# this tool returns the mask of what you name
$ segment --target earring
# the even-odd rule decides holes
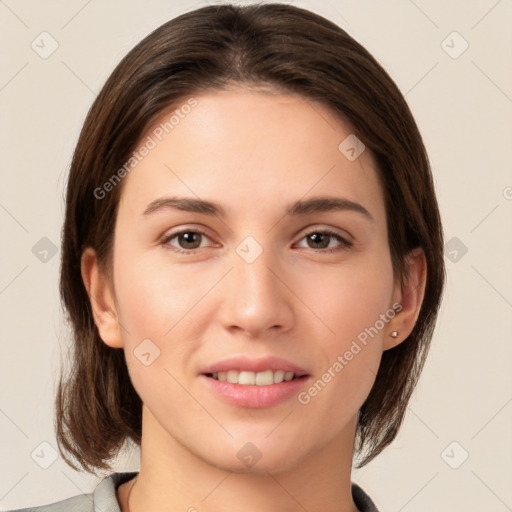
[[[394,338],[397,338],[399,333],[397,332],[399,331],[394,331],[390,333],[390,336]]]

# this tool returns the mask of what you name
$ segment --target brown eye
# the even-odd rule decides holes
[[[324,249],[328,247],[329,245],[330,239],[332,239],[332,236],[324,233],[313,233],[307,236],[308,241],[311,241],[314,249]]]
[[[190,249],[194,249],[199,247],[201,234],[194,232],[184,232],[177,235],[178,242],[181,248]],[[199,240],[199,245],[197,244]]]
[[[308,246],[309,248],[318,250],[321,252],[328,252],[326,253],[336,252],[350,247],[354,244],[348,241],[335,232],[330,230],[316,230],[306,234],[303,238],[307,239]],[[322,250],[329,248],[330,244],[333,239],[338,241],[339,245],[329,250]]]
[[[183,253],[193,254],[195,250],[201,248],[201,242],[203,237],[207,238],[206,233],[198,229],[187,229],[167,235],[162,241],[162,244],[168,246],[173,250]],[[177,246],[170,243],[172,239],[177,239]]]

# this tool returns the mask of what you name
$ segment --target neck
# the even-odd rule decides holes
[[[264,510],[268,512],[297,512],[322,510],[322,512],[357,512],[351,493],[351,473],[353,442],[355,431],[355,417],[344,433],[310,455],[301,459],[290,469],[282,470],[255,466],[246,472],[213,465],[190,451],[165,432],[148,410],[144,406],[140,470],[134,487],[131,481],[129,488],[119,494],[123,512],[150,512],[160,510],[180,510],[194,512],[226,512],[236,509],[252,512]],[[129,492],[129,510],[126,503]]]

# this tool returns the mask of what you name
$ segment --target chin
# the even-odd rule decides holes
[[[211,453],[203,459],[210,464],[225,471],[242,474],[259,474],[264,475],[284,472],[292,469],[299,464],[301,459],[306,456],[306,447],[297,439],[295,443],[285,446],[280,440],[276,442],[268,440],[263,434],[259,438],[255,436],[251,438],[245,437],[246,441],[232,440],[229,446],[220,446],[218,453]]]

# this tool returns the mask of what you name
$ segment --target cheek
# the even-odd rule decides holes
[[[124,331],[123,336],[145,337],[163,340],[171,335],[169,333],[181,327],[178,323],[181,318],[185,317],[204,292],[207,284],[202,285],[197,273],[181,272],[179,265],[169,265],[162,253],[163,249],[155,248],[155,253],[148,252],[138,254],[126,252],[127,256],[120,256],[115,263],[115,286],[118,299],[120,320],[130,334]]]
[[[309,308],[308,315],[314,314],[324,326],[323,338],[326,342],[326,346],[339,348],[344,346],[363,332],[360,338],[364,338],[364,333],[375,324],[388,309],[393,291],[393,275],[390,260],[373,254],[369,254],[358,259],[354,259],[332,267],[327,272],[325,268],[320,268],[312,272],[303,272],[302,277],[298,277],[296,282],[298,286],[294,290],[297,294]],[[379,321],[378,326],[381,332],[383,327]]]
[[[187,365],[195,343],[178,343],[182,340],[194,340],[195,336],[186,328],[189,322],[184,321],[191,312],[193,304],[197,302],[197,287],[186,283],[175,270],[160,263],[156,265],[148,253],[118,258],[115,279],[116,293],[118,297],[118,312],[122,330],[126,362],[133,386],[145,404],[151,408],[159,407],[166,413],[176,412],[185,406],[190,409],[194,405],[187,401],[187,395],[178,383],[183,380],[177,369]],[[172,400],[162,402],[162,396],[173,396]]]
[[[370,256],[360,265],[342,266],[327,275],[312,276],[315,287],[303,283],[302,293],[322,324],[316,331],[319,342],[318,348],[322,356],[322,367],[318,369],[321,382],[315,387],[320,390],[324,384],[330,388],[329,393],[323,393],[324,400],[346,405],[364,401],[372,386],[380,363],[383,341],[387,324],[392,317],[390,309],[390,300],[393,290],[393,276],[390,260]]]
[[[339,272],[324,281],[324,294],[317,292],[309,296],[316,312],[323,324],[318,329],[316,354],[319,362],[312,383],[297,398],[300,405],[314,417],[330,418],[323,425],[325,437],[335,436],[339,431],[357,412],[366,399],[374,383],[381,359],[385,323],[381,319],[387,310],[392,290],[392,278],[383,280],[382,269],[372,269],[367,266],[364,272]]]
[[[120,258],[114,260],[116,293],[118,300],[118,312],[125,352],[126,361],[133,384],[141,397],[151,399],[156,388],[179,397],[183,391],[172,378],[173,376],[182,381],[184,368],[189,368],[191,358],[199,345],[204,324],[209,315],[202,315],[204,303],[199,300],[207,294],[217,276],[204,275],[176,264],[170,264],[166,258],[164,250],[158,248],[153,252],[119,251]],[[179,399],[174,404],[179,406]]]

